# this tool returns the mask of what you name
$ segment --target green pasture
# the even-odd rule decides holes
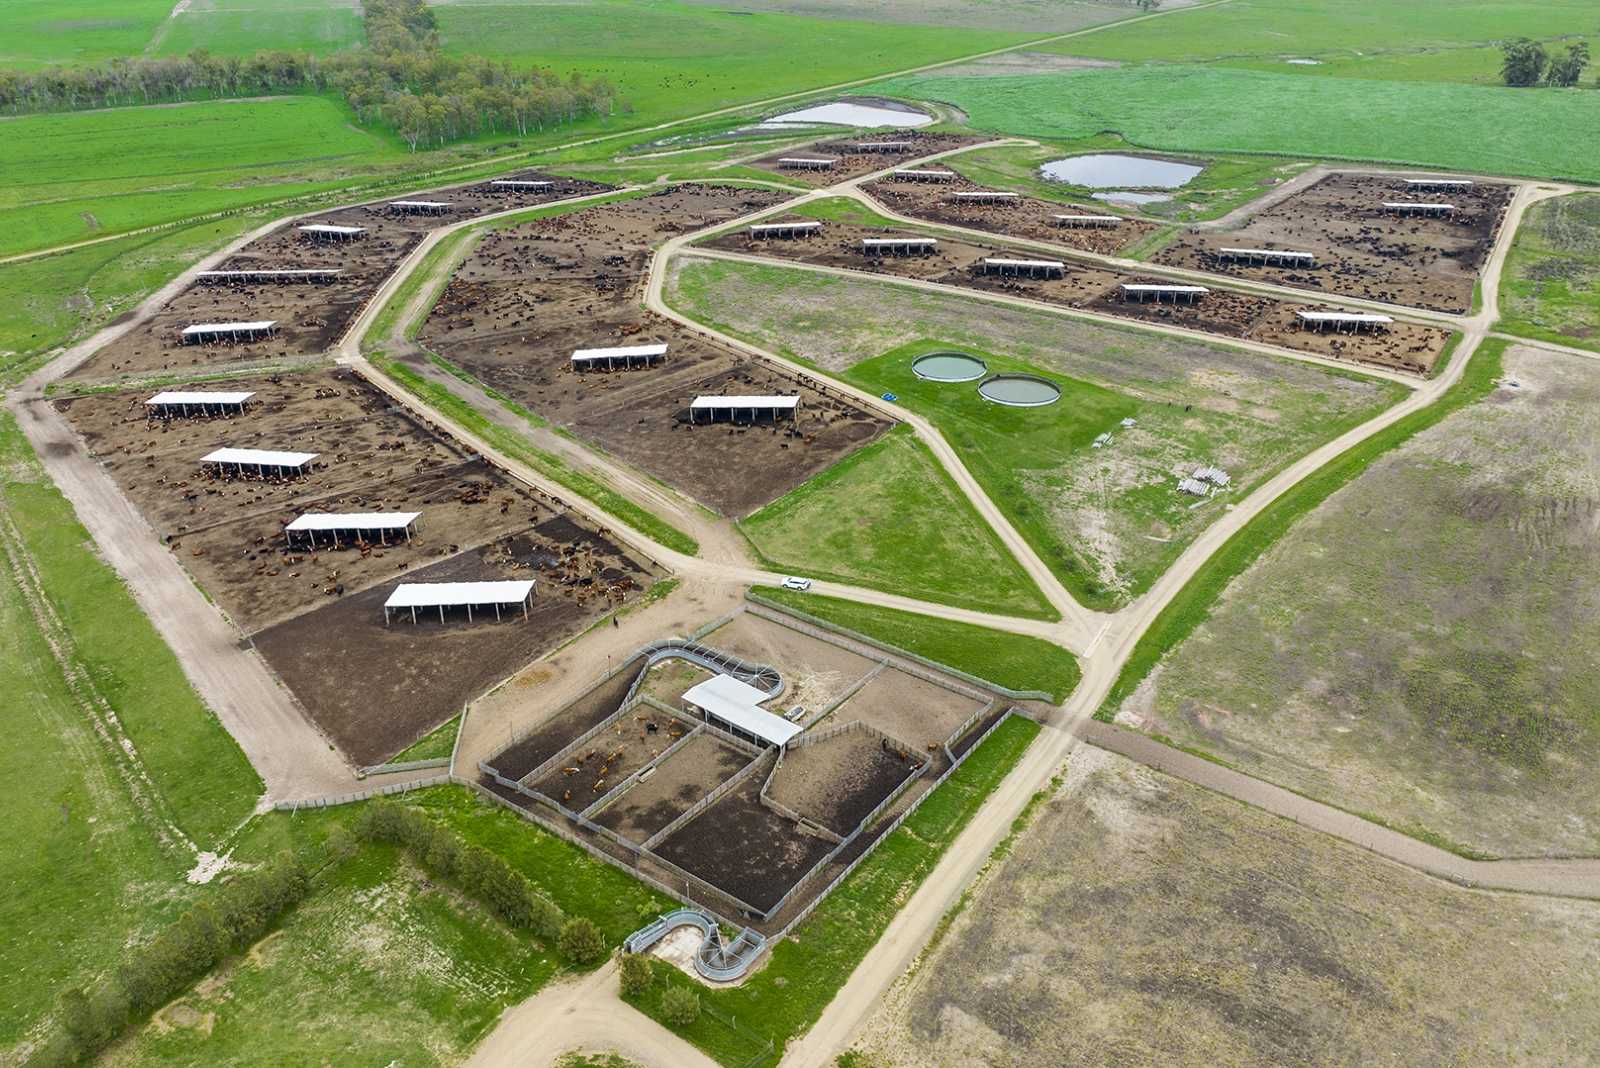
[[[1503,273],[1500,296],[1501,330],[1527,337],[1600,350],[1600,194],[1584,193],[1551,199],[1534,205],[1525,215]]]
[[[93,62],[141,53],[172,8],[174,0],[7,0],[3,9],[4,33],[0,35],[0,67],[34,69],[47,66]]]
[[[355,0],[305,0],[265,3],[258,0],[196,0],[182,13],[171,19],[160,34],[155,51],[163,55],[184,55],[197,47],[220,55],[250,55],[265,49],[324,54],[358,46],[365,41],[359,7]]]
[[[751,592],[798,612],[814,616],[846,629],[1016,691],[1043,690],[1057,703],[1063,702],[1076,686],[1081,674],[1076,658],[1069,651],[1039,638],[806,592],[796,592],[779,587],[757,586]]]
[[[1239,152],[1291,157],[1376,161],[1476,172],[1600,181],[1600,160],[1592,150],[1593,131],[1600,128],[1600,92],[1551,92],[1438,83],[1321,78],[1187,65],[1145,65],[1036,75],[953,77],[935,73],[891,79],[873,86],[869,91],[914,100],[935,100],[963,108],[977,129],[1048,139],[1079,139],[1111,131],[1144,148],[1192,153]]]
[[[1593,4],[1585,0],[1412,0],[1402,3],[1375,3],[1371,0],[1232,0],[1203,10],[1116,28],[1044,46],[1047,51],[1131,63],[1156,62],[1264,66],[1290,73],[1369,77],[1403,77],[1409,80],[1466,80],[1483,72],[1483,62],[1493,56],[1491,69],[1498,75],[1498,41],[1524,36],[1550,41],[1559,49],[1568,36],[1600,32]],[[1288,58],[1317,58],[1324,66],[1288,65]]]
[[[905,427],[900,427],[740,522],[740,527],[763,558],[774,568],[965,608],[1038,618],[1054,618],[1055,614],[1041,593],[926,447]]]
[[[1029,34],[940,27],[923,27],[710,8],[668,0],[647,4],[601,0],[591,3],[466,3],[437,5],[442,41],[447,51],[513,59],[610,78],[633,109],[629,122],[657,122],[922,65],[1025,41]]]

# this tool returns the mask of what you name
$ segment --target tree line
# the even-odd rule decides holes
[[[435,16],[424,0],[363,0],[366,46],[326,57],[271,49],[248,57],[217,56],[199,48],[182,57],[119,57],[103,63],[49,68],[34,73],[0,69],[0,111],[22,114],[300,92],[339,92],[364,125],[384,125],[396,131],[413,151],[483,134],[529,134],[589,117],[610,115],[617,104],[615,88],[603,78],[588,79],[576,71],[564,79],[551,71],[482,58],[447,55],[440,50]]]
[[[1552,55],[1543,43],[1527,38],[1520,38],[1502,44],[1502,76],[1506,85],[1514,87],[1544,86],[1566,88],[1577,87],[1590,61],[1590,54],[1587,41],[1580,39],[1571,44],[1560,55]]]

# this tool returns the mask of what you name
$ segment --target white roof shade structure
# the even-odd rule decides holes
[[[1121,217],[1116,215],[1096,214],[1056,214],[1052,217],[1063,225],[1104,226],[1118,225],[1123,221]]]
[[[709,716],[761,741],[776,746],[783,746],[801,732],[801,728],[783,718],[760,707],[760,702],[768,699],[769,695],[729,675],[719,674],[692,687],[683,694],[683,699]]]
[[[1440,202],[1384,202],[1382,206],[1385,210],[1406,211],[1437,212],[1442,213],[1455,211],[1457,207],[1453,204]]]
[[[1470,188],[1475,184],[1472,180],[1439,178],[1425,178],[1421,179],[1407,179],[1405,184],[1409,187],[1422,189],[1433,188],[1455,188],[1459,189]]]
[[[225,447],[209,453],[201,458],[201,463],[210,463],[265,467],[299,468],[316,458],[320,454]]]
[[[769,233],[792,232],[807,232],[821,229],[823,224],[820,220],[806,221],[754,224],[749,227],[749,232],[756,235]]]
[[[953,198],[971,200],[996,200],[1017,199],[1020,193],[1004,191],[980,190],[978,191],[957,191],[952,194]]]
[[[531,580],[496,581],[419,583],[400,583],[386,601],[384,607],[386,623],[392,610],[410,610],[414,620],[417,608],[438,608],[442,622],[445,608],[466,607],[470,621],[472,608],[493,607],[498,618],[502,606],[521,605],[526,618],[528,601],[536,584]]]
[[[990,257],[982,260],[980,265],[984,273],[991,273],[1019,275],[1026,274],[1031,277],[1043,276],[1050,277],[1065,274],[1065,263],[1061,261],[1045,260],[1028,260]]]
[[[1282,262],[1315,262],[1315,254],[1304,251],[1224,247],[1219,250],[1219,254],[1225,257],[1239,259],[1259,259],[1270,262],[1275,260]]]
[[[1355,313],[1300,310],[1296,314],[1302,321],[1315,322],[1381,324],[1388,324],[1394,321],[1391,316],[1375,313]]]
[[[306,224],[298,226],[298,230],[306,233],[319,235],[353,237],[366,233],[365,227],[325,224]]]
[[[376,512],[372,513],[304,513],[285,526],[286,531],[297,533],[345,531],[395,531],[404,532],[421,516],[420,512]]]
[[[1052,268],[1059,269],[1065,266],[1064,261],[1046,260],[1030,260],[989,257],[983,260],[983,264],[999,267],[1042,268]]]
[[[895,238],[862,238],[862,244],[865,249],[891,248],[902,247],[936,247],[938,243],[936,239],[917,237],[899,237]]]
[[[491,186],[512,189],[529,189],[551,187],[555,182],[547,180],[499,179],[490,181]]]
[[[231,392],[205,392],[163,391],[146,400],[146,406],[221,405],[241,405],[255,395],[253,391]]]
[[[277,320],[248,321],[193,324],[184,328],[180,333],[185,340],[210,336],[230,335],[236,337],[240,335],[254,335],[262,333],[269,333],[275,329]]]
[[[911,148],[913,143],[909,141],[891,141],[887,142],[865,142],[857,143],[851,146],[859,150],[876,151],[899,151]]]
[[[890,172],[895,176],[916,179],[942,181],[957,178],[956,172],[930,169],[923,169],[903,168]]]
[[[691,409],[710,410],[739,409],[782,410],[793,411],[799,404],[799,396],[757,395],[739,395],[717,396],[702,395],[691,403]]]
[[[284,269],[262,268],[248,269],[212,270],[197,272],[195,278],[208,281],[245,280],[275,280],[279,281],[324,279],[339,276],[343,270],[338,268]]]
[[[811,157],[782,157],[777,162],[780,167],[822,169],[831,169],[837,161],[831,158]]]
[[[390,203],[391,207],[402,209],[435,210],[448,209],[451,205],[447,202],[416,200],[398,200]]]
[[[612,362],[618,360],[629,361],[642,358],[646,361],[667,355],[668,347],[666,343],[644,345],[585,349],[575,350],[570,357],[574,364],[589,362]]]

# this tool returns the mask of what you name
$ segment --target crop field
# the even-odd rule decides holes
[[[1471,852],[1497,856],[1592,855],[1600,842],[1600,790],[1587,770],[1600,743],[1599,629],[1587,606],[1597,597],[1594,525],[1600,470],[1594,447],[1600,368],[1583,358],[1512,347],[1505,352],[1499,389],[1384,456],[1295,526],[1224,593],[1208,619],[1121,706],[1118,718],[1308,795]]]
[[[13,177],[0,192],[0,256],[330,188],[348,181],[352,172],[406,161],[404,146],[384,133],[356,129],[343,106],[322,97],[307,96],[23,116],[0,120],[0,168]]]
[[[965,0],[757,0],[740,4],[740,9],[824,18],[858,20],[902,26],[946,26],[973,29],[1010,30],[1039,35],[1066,33],[1131,17],[1129,5],[1113,0],[1060,0],[1047,4],[1032,3],[1027,0],[985,0],[981,4]],[[1167,0],[1162,9],[1187,7],[1194,0]],[[724,8],[720,0],[688,0],[698,6]]]
[[[895,432],[745,519],[740,526],[760,554],[778,568],[963,607],[1037,617],[1052,612],[1040,592],[923,444],[907,432]]]
[[[1577,194],[1537,203],[1525,215],[1504,270],[1500,298],[1502,317],[1500,328],[1510,333],[1600,350],[1600,194]]]
[[[1164,1064],[1181,1068],[1254,1063],[1299,1068],[1393,1062],[1422,1066],[1503,1063],[1558,1066],[1583,1062],[1600,1042],[1600,1020],[1588,1010],[1600,992],[1593,942],[1600,933],[1600,908],[1591,903],[1469,892],[1389,864],[1361,850],[1085,746],[1072,756],[1060,788],[923,961],[863,1030],[859,1061],[876,1066]]]
[[[885,25],[855,20],[806,18],[790,14],[714,9],[671,0],[643,5],[603,0],[593,3],[446,3],[436,8],[445,50],[500,57],[610,78],[631,106],[636,121],[660,121],[931,63],[1027,40],[1025,33],[932,26]]]
[[[1220,499],[1194,509],[1175,492],[1176,479],[1204,463],[1218,463],[1231,473],[1241,494],[1293,457],[1374,414],[1404,394],[1398,385],[1288,361],[1027,310],[981,304],[963,296],[915,292],[864,279],[831,278],[777,267],[683,259],[668,280],[668,300],[680,309],[778,353],[808,362],[874,392],[891,391],[935,423],[990,495],[1073,593],[1092,607],[1115,607],[1141,592],[1220,512]],[[1048,408],[1002,412],[973,398],[971,386],[937,385],[917,379],[908,368],[913,355],[946,346],[979,353],[1005,367],[1027,367],[1063,385],[1068,398]],[[1114,434],[1111,447],[1092,451],[1092,439],[1104,431]],[[1091,420],[1071,399],[1094,400],[1099,415]]]
[[[935,100],[962,108],[977,129],[1055,140],[1084,138],[1110,130],[1143,148],[1188,153],[1247,152],[1279,156],[1391,162],[1458,171],[1600,181],[1600,163],[1586,149],[1584,132],[1600,126],[1600,93],[1530,93],[1512,88],[1357,79],[1326,79],[1185,65],[1151,65],[1116,69],[1075,70],[1047,75],[952,77],[934,73],[901,77],[872,85],[870,93],[912,100]],[[1364,117],[1359,125],[1344,121],[1352,113]]]
[[[1211,63],[1296,74],[1412,80],[1499,81],[1499,41],[1524,36],[1548,41],[1559,51],[1571,36],[1594,32],[1592,7],[1583,0],[1491,0],[1463,5],[1453,0],[1418,0],[1401,5],[1377,5],[1361,0],[1240,0],[1173,19],[1162,19],[1041,46],[1044,50],[1119,62]],[[1317,65],[1287,63],[1295,58],[1319,60]]]

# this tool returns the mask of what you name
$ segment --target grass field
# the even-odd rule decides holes
[[[757,550],[775,568],[971,609],[1039,618],[1054,618],[1054,613],[1039,591],[928,450],[906,426],[854,454],[742,521],[740,527]]]
[[[0,1034],[0,1059],[39,1024],[62,985],[99,976],[118,947],[164,921],[191,895],[182,878],[197,862],[184,837],[203,850],[219,849],[254,806],[262,786],[238,748],[194,693],[173,657],[114,573],[95,554],[69,505],[47,481],[8,412],[0,420],[0,685],[7,696],[7,750],[12,765],[0,789],[7,816],[0,840],[10,867],[0,899]]]
[[[255,0],[195,0],[180,14],[170,19],[158,34],[153,51],[162,55],[184,55],[198,47],[218,55],[249,55],[263,49],[325,54],[363,44],[364,38],[358,3],[353,0],[295,0],[265,4]]]
[[[0,66],[25,69],[72,63],[93,62],[140,53],[173,6],[170,0],[8,0],[4,7],[5,35],[0,40]]]
[[[1382,456],[1296,524],[1222,595],[1208,616],[1121,706],[1119,718],[1324,801],[1491,856],[1592,855],[1600,851],[1600,788],[1588,771],[1600,749],[1600,626],[1585,606],[1600,598],[1592,524],[1600,472],[1592,444],[1600,427],[1600,369],[1589,359],[1513,347],[1505,351],[1498,389],[1490,380],[1480,398]],[[1496,371],[1490,352],[1476,368],[1480,379]]]
[[[1305,169],[1308,163],[1271,157],[1219,156],[1193,160],[1207,168],[1181,189],[1171,201],[1141,205],[1140,214],[1182,223],[1217,218],[1252,200]],[[983,186],[1021,190],[1044,199],[1081,204],[1093,191],[1040,177],[1040,165],[1067,156],[1100,151],[1125,151],[1132,147],[1119,137],[1101,135],[1083,141],[1061,142],[1035,146],[1000,146],[947,158],[945,164]]]
[[[1468,171],[1600,181],[1600,163],[1588,149],[1586,132],[1600,127],[1600,93],[1532,91],[1451,84],[1306,77],[1186,65],[1143,66],[995,77],[908,76],[873,85],[871,93],[941,101],[964,109],[977,129],[1055,140],[1086,138],[1109,130],[1144,148],[1196,153],[1245,152],[1279,156],[1381,161]],[[1181,25],[1187,15],[1168,20]]]
[[[657,985],[634,1004],[660,1021],[660,996],[667,983],[699,991],[703,1004],[772,1041],[775,1053],[751,1060],[761,1047],[709,1015],[680,1033],[728,1068],[752,1068],[776,1064],[787,1042],[810,1027],[892,919],[1003,778],[1020,759],[1041,729],[1033,721],[1013,717],[987,739],[945,783],[935,790],[906,822],[796,929],[793,937],[777,946],[766,966],[738,987],[709,990],[662,962],[656,965]]]
[[[1115,1064],[1207,1068],[1230,1064],[1300,1068],[1387,1063],[1437,1067],[1493,1064],[1566,1065],[1587,1062],[1600,1040],[1600,1018],[1588,1010],[1600,993],[1592,946],[1600,931],[1600,904],[1473,892],[1402,869],[1350,845],[1084,746],[1071,756],[1062,790],[1040,806],[1038,818],[976,892],[939,945],[866,1023],[856,1065],[888,1068],[954,1063],[982,1068],[1034,1064],[1078,1068]]]
[[[325,98],[307,96],[27,116],[0,120],[0,169],[16,177],[0,191],[0,256],[336,187],[360,172],[387,164],[405,165],[409,155],[398,141],[381,132],[356,129],[343,106]]]
[[[1130,17],[1137,10],[1118,0],[1054,0],[1046,5],[1024,0],[814,0],[749,0],[740,4],[740,10],[766,11],[904,25],[963,27],[973,29],[1000,29],[1022,31],[1035,35],[1059,34]],[[699,6],[725,8],[721,0],[689,0]]]
[[[531,995],[564,968],[556,953],[526,932],[509,929],[477,902],[431,877],[390,847],[368,845],[351,860],[325,870],[312,897],[248,954],[208,977],[105,1059],[117,1065],[186,1065],[202,1062],[244,1065],[375,1063],[425,1066],[457,1064],[506,1007]],[[441,786],[409,795],[405,803],[422,808],[470,843],[486,847],[510,862],[568,914],[592,919],[612,946],[668,903],[622,872],[466,789]],[[241,859],[265,857],[284,847],[316,859],[328,834],[359,816],[360,805],[292,814],[274,813],[258,819],[238,846]]]
[[[1600,194],[1578,194],[1542,202],[1529,209],[1517,234],[1504,271],[1500,296],[1500,329],[1510,333],[1600,350]]]
[[[1070,652],[1044,640],[908,612],[775,587],[757,586],[751,592],[801,613],[808,614],[845,629],[1016,691],[1041,690],[1050,693],[1053,702],[1062,703],[1080,681],[1080,671],[1076,659]]]
[[[647,4],[599,0],[591,3],[456,3],[437,6],[443,44],[448,51],[511,58],[549,66],[561,73],[574,69],[613,80],[639,121],[663,121],[759,99],[903,69],[1028,40],[1027,34],[954,28],[909,26],[710,8],[668,0]]]
[[[1402,4],[1375,4],[1367,0],[1234,0],[1203,11],[1122,27],[1047,46],[1046,51],[1125,62],[1221,63],[1302,75],[1325,75],[1403,80],[1499,81],[1498,41],[1523,36],[1547,40],[1597,32],[1593,6],[1585,0],[1473,0],[1415,0]],[[1322,65],[1289,65],[1288,58],[1316,58]],[[1564,40],[1551,46],[1555,51],[1565,47]]]
[[[915,291],[880,282],[830,277],[789,268],[681,259],[668,279],[667,299],[686,314],[877,393],[891,392],[938,427],[991,497],[1077,599],[1094,608],[1115,608],[1143,591],[1222,510],[1221,499],[1196,509],[1175,491],[1176,478],[1203,463],[1218,463],[1234,474],[1236,498],[1302,452],[1371,416],[1403,395],[1403,386],[1126,328],[1077,321],[1044,312],[991,305],[963,296]],[[994,369],[1032,370],[1062,384],[1068,399],[1046,409],[1006,410],[981,402],[971,386],[930,384],[909,371],[915,353],[952,346],[984,355]],[[1093,451],[1089,443],[1103,431],[1114,435],[1112,447]]]

